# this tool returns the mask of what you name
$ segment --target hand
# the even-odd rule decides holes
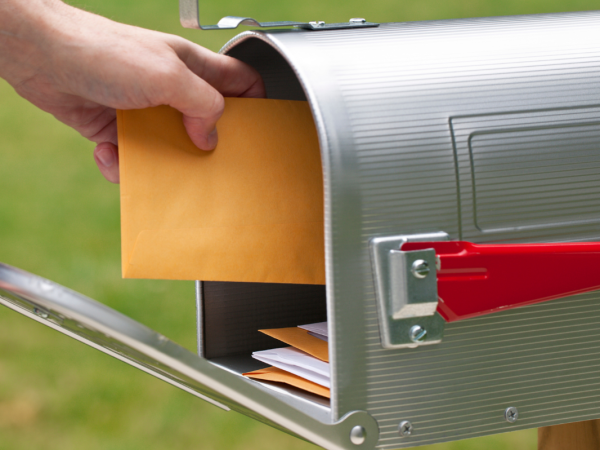
[[[0,77],[5,78],[20,95],[98,144],[94,152],[94,157],[103,176],[114,184],[119,182],[116,109],[136,109],[168,104],[183,113],[183,120],[190,138],[202,150],[213,150],[217,143],[216,124],[224,109],[224,96],[264,97],[265,93],[260,75],[249,66],[233,58],[219,55],[179,37],[122,24],[69,6],[57,0],[0,0]]]

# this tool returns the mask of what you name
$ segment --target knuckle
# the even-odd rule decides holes
[[[225,104],[225,100],[223,96],[215,90],[214,93],[210,111],[215,120],[218,120],[224,112]]]

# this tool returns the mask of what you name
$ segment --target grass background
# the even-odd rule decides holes
[[[5,308],[0,308],[0,450],[59,449],[147,450],[170,449],[312,449],[316,447],[234,413],[221,410]],[[103,302],[166,335],[195,351],[194,283],[120,279],[119,187],[106,183],[97,171],[92,158],[93,145],[16,95],[10,87],[0,79],[0,260],[56,281]],[[261,20],[307,20],[343,21],[357,16],[380,22],[585,10],[596,8],[596,2],[588,0],[353,0],[287,2],[268,0],[222,0],[200,5],[204,23],[215,23],[223,15],[251,16]],[[177,0],[70,0],[72,4],[122,22],[177,34],[217,51],[236,32],[183,30],[179,25]],[[535,449],[536,430],[530,430],[421,448],[429,450]]]

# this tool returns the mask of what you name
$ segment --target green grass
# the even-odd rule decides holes
[[[258,449],[309,449],[313,446],[234,413],[221,410],[6,309],[0,307],[0,450],[59,450]],[[194,298],[193,283],[120,279],[119,188],[104,181],[97,171],[92,158],[93,145],[17,96],[7,84],[0,81],[0,260],[54,280],[101,301],[164,334],[188,348],[194,349]],[[213,23],[222,15],[250,15],[263,20],[314,20],[339,21],[361,16],[373,21],[400,21],[593,9],[596,4],[587,0],[530,0],[526,1],[472,0],[338,1],[306,0],[302,2],[228,0],[201,5],[204,18]],[[203,32],[180,29],[176,0],[91,0],[70,2],[119,21],[178,34],[215,50],[236,32]],[[422,448],[431,450],[512,449],[535,449],[535,430],[531,430]]]

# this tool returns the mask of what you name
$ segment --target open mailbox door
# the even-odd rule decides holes
[[[356,412],[349,414],[337,423],[325,423],[315,419],[314,415],[301,411],[275,396],[263,385],[225,370],[194,354],[158,333],[104,305],[53,282],[5,264],[0,264],[0,303],[13,310],[150,374],[225,410],[234,410],[294,435],[298,435],[328,449],[361,448],[372,448],[379,437],[376,423],[366,412]]]

